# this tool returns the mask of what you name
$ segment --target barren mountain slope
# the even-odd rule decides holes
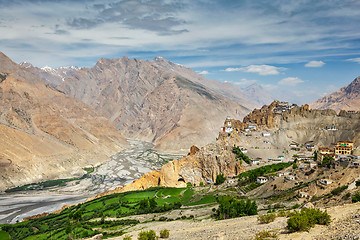
[[[310,104],[311,108],[320,109],[332,109],[336,111],[345,110],[349,110],[360,111],[360,77],[357,77],[353,82],[337,91],[317,100],[314,103]]]
[[[119,59],[100,59],[93,68],[84,68],[75,73],[73,77],[68,78],[58,88],[71,96],[78,98],[93,107],[104,116],[114,122],[120,131],[128,137],[154,142],[158,150],[166,152],[174,152],[185,151],[193,144],[204,145],[215,138],[224,118],[229,115],[239,118],[244,116],[249,110],[238,103],[213,92],[203,85],[173,73],[169,73],[152,62],[125,58]]]
[[[192,82],[200,84],[207,87],[210,90],[226,98],[231,99],[240,103],[247,108],[252,109],[256,107],[260,107],[265,104],[269,104],[273,99],[265,102],[262,101],[263,96],[261,96],[265,91],[264,89],[260,94],[257,88],[255,92],[249,89],[251,88],[242,89],[232,84],[225,82],[218,82],[220,81],[206,79],[203,75],[197,73],[193,70],[182,65],[171,62],[161,57],[158,57],[153,60],[149,62],[159,67],[163,70],[171,74],[176,74],[192,81]],[[265,94],[268,95],[268,93]]]
[[[69,97],[44,83],[24,68],[14,63],[0,52],[0,170],[0,191],[6,188],[47,179],[68,177],[75,174],[79,175],[83,174],[82,167],[96,164],[107,160],[109,156],[121,150],[126,145],[126,141],[118,131],[103,117],[98,116],[91,108],[78,100]]]

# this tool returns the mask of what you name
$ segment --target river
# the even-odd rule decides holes
[[[25,217],[45,212],[52,212],[60,208],[65,204],[73,204],[85,201],[87,198],[95,196],[97,193],[101,193],[129,183],[139,178],[145,173],[154,170],[160,169],[163,164],[172,159],[180,158],[182,155],[177,154],[169,155],[160,154],[152,150],[153,144],[148,142],[127,139],[131,145],[131,147],[114,155],[106,162],[94,168],[93,172],[89,174],[87,178],[67,183],[66,186],[59,187],[43,190],[34,190],[0,195],[0,224],[7,223],[14,223],[21,220]]]

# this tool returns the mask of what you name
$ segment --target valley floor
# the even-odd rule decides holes
[[[96,194],[105,192],[120,186],[130,183],[136,179],[140,178],[144,174],[148,172],[159,168],[169,160],[180,157],[177,155],[162,155],[152,150],[153,144],[146,142],[133,140],[129,140],[131,147],[111,157],[108,162],[94,168],[93,172],[89,174],[86,178],[69,182],[64,186],[51,188],[44,190],[32,190],[0,195],[0,224],[7,223],[14,223],[18,220],[20,221],[25,217],[47,212],[52,212],[59,209],[66,204],[74,204],[85,201],[88,197],[94,197]]]

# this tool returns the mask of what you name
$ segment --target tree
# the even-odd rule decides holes
[[[317,151],[315,149],[313,156],[314,161],[317,161],[318,155]]]
[[[294,162],[292,166],[293,169],[297,169],[298,167],[298,165]]]
[[[218,174],[216,178],[216,185],[219,185],[225,182],[226,179],[223,174]]]
[[[157,207],[157,201],[156,203],[155,198],[151,198],[150,200],[149,198],[149,206],[152,210],[153,209]]]

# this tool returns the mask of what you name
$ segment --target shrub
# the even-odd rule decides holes
[[[349,192],[347,193],[343,196],[343,198],[344,200],[348,200],[350,198],[351,194]]]
[[[254,236],[253,240],[275,240],[279,239],[278,234],[277,232],[271,231],[267,231],[266,230],[256,233],[255,238]]]
[[[132,240],[132,237],[129,235],[125,235],[123,239],[124,240]]]
[[[352,197],[352,202],[355,203],[360,201],[360,193],[358,190],[357,193],[356,191]]]
[[[360,180],[358,180],[357,179],[356,184],[357,187],[360,186]]]
[[[199,186],[202,187],[204,186],[204,183],[202,182],[200,182]]]
[[[164,229],[160,231],[160,238],[169,238],[169,230],[168,229]]]
[[[291,213],[290,212],[290,211],[281,210],[279,211],[277,216],[280,217],[289,217]]]
[[[138,236],[138,240],[154,240],[158,239],[158,237],[155,232],[155,231],[151,229],[148,231],[141,231]]]
[[[272,222],[276,219],[277,216],[276,213],[267,213],[269,214],[259,215],[257,219],[261,224],[266,224]]]
[[[290,232],[303,231],[307,231],[316,224],[324,225],[328,225],[331,221],[330,215],[325,210],[324,212],[318,209],[314,208],[304,208],[300,210],[302,211],[296,211],[292,213],[290,217],[287,221],[287,228],[288,228]]]
[[[219,185],[225,182],[226,179],[223,174],[219,174],[218,176],[217,174],[216,180],[216,184]]]
[[[343,191],[347,189],[349,187],[346,185],[339,187],[331,191],[332,194],[335,195],[340,195]]]

